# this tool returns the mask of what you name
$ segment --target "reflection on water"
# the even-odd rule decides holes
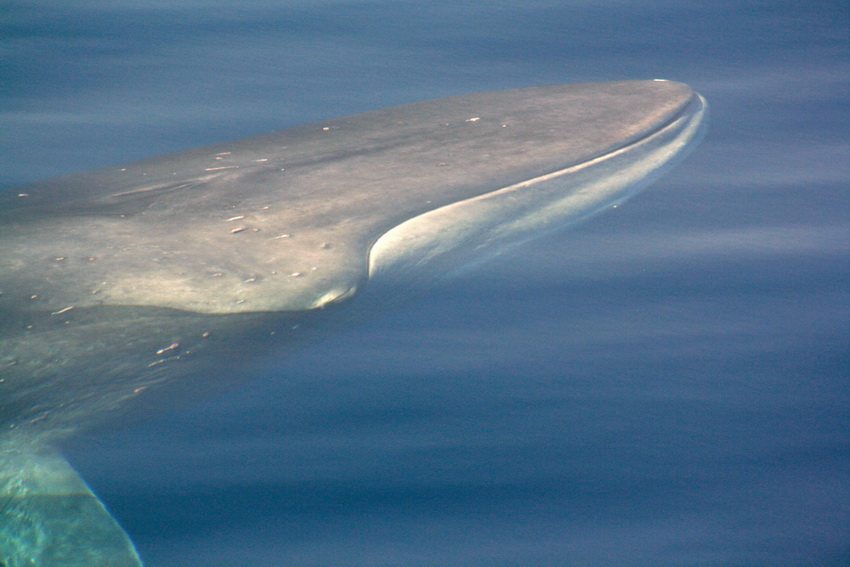
[[[711,130],[697,153],[645,194],[590,223],[526,247],[401,309],[285,360],[268,362],[259,381],[222,399],[123,430],[121,426],[76,440],[68,453],[136,541],[148,565],[556,565],[579,564],[636,565],[838,565],[847,560],[848,511],[847,438],[848,203],[846,15],[830,3],[639,4],[593,1],[569,4],[540,0],[521,3],[251,3],[236,9],[202,1],[180,10],[161,3],[16,6],[10,10],[2,96],[2,182],[5,186],[398,103],[472,91],[574,81],[666,77],[691,84],[711,102]]]

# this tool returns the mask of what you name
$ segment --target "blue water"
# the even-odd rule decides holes
[[[667,78],[691,84],[711,105],[710,133],[690,159],[630,203],[575,229],[530,244],[393,312],[376,318],[285,360],[269,360],[260,376],[222,398],[132,426],[119,423],[76,439],[66,447],[70,458],[130,533],[149,567],[376,565],[836,566],[850,563],[850,196],[850,17],[846,3],[830,1],[430,1],[262,0],[251,2],[116,0],[6,2],[0,21],[0,183],[3,187],[375,108],[460,93],[563,82]]]

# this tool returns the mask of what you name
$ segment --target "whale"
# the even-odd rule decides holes
[[[685,84],[664,79],[555,85],[470,94],[392,107],[16,187],[0,194],[0,566],[141,566],[143,561],[119,522],[60,453],[61,442],[78,432],[167,409],[239,384],[253,360],[281,356],[299,345],[315,343],[338,326],[351,324],[537,236],[567,227],[624,202],[681,160],[704,134],[707,110],[706,100]]]

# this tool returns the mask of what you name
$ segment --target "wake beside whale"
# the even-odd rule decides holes
[[[156,404],[164,391],[169,399],[236,381],[233,364],[250,357],[273,353],[311,337],[309,329],[327,325],[348,304],[388,301],[539,234],[585,219],[633,195],[681,158],[703,132],[706,101],[684,84],[658,80],[563,85],[474,94],[389,108],[24,186],[0,197],[0,566],[137,566],[142,564],[131,542],[117,522],[54,447],[67,436],[117,414],[124,405]]]

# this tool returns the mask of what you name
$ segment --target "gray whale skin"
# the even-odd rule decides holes
[[[341,306],[383,302],[543,232],[568,225],[621,202],[657,177],[700,137],[706,102],[685,84],[656,80],[560,85],[466,95],[385,109],[23,186],[0,196],[0,557],[2,567],[138,566],[142,563],[128,536],[55,447],[62,439],[113,414],[127,402],[143,408],[161,398],[191,397],[192,391],[233,380],[232,362],[316,338],[308,330],[369,310]],[[244,344],[257,344],[256,352],[244,353]]]

